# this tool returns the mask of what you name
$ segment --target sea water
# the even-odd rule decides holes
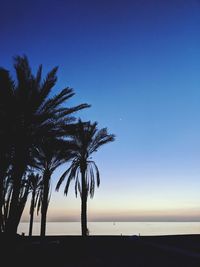
[[[92,235],[167,235],[190,234],[200,234],[200,222],[88,222],[89,234]],[[47,222],[46,231],[46,235],[81,235],[81,227],[80,222]],[[21,222],[18,228],[18,233],[28,235],[29,223]],[[40,235],[40,223],[35,222],[33,226],[33,235]]]

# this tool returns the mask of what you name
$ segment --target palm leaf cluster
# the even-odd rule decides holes
[[[91,160],[91,155],[98,150],[98,148],[105,144],[109,142],[114,141],[114,135],[108,135],[106,127],[98,131],[97,122],[92,123],[90,122],[82,122],[80,119],[74,130],[74,134],[72,137],[74,143],[73,154],[73,158],[72,162],[70,166],[63,174],[60,178],[55,189],[58,190],[66,177],[68,178],[64,190],[64,195],[68,193],[69,186],[72,180],[75,180],[75,191],[76,197],[79,190],[80,196],[82,191],[80,179],[81,173],[81,168],[85,165],[85,182],[87,190],[87,194],[89,194],[91,198],[94,196],[95,185],[100,186],[100,176],[99,171],[97,166],[93,160]]]
[[[56,190],[59,190],[60,186],[63,182],[67,176],[67,180],[66,185],[64,189],[64,194],[67,195],[68,193],[69,187],[72,180],[75,180],[75,192],[76,198],[79,191],[81,197],[82,195],[81,181],[80,183],[81,176],[80,161],[79,159],[74,159],[71,164],[69,168],[65,171],[59,180],[58,184],[57,182]],[[87,165],[85,181],[87,190],[87,195],[88,197],[88,193],[92,199],[94,195],[95,186],[96,184],[98,188],[100,184],[100,176],[99,171],[94,161],[87,161]]]

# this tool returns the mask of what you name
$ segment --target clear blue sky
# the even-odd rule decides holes
[[[93,105],[90,109],[80,112],[77,116],[99,122],[100,127],[107,126],[110,132],[116,134],[116,142],[103,147],[94,157],[101,172],[101,188],[97,189],[94,199],[89,202],[89,220],[200,220],[200,28],[200,0],[194,0],[142,0],[138,1],[118,0],[66,1],[62,0],[18,1],[1,1],[0,16],[0,31],[1,35],[0,50],[0,65],[12,69],[12,56],[27,54],[34,71],[39,64],[43,63],[45,73],[55,65],[59,65],[57,90],[69,85],[75,89],[76,96],[70,101],[70,105],[86,102]],[[64,167],[53,177],[53,192],[49,212],[49,220],[79,220],[80,200],[75,198],[73,184],[68,199],[61,193],[54,193],[55,182]]]

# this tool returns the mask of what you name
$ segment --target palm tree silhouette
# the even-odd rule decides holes
[[[8,123],[12,121],[12,114],[11,109],[12,110],[13,85],[8,71],[0,67],[0,120],[1,124],[0,131],[0,185],[0,232],[5,231],[5,224],[7,220],[8,213],[9,201],[7,201],[11,198],[10,189],[10,181],[8,173],[11,164],[11,160],[12,140],[10,132],[10,123]]]
[[[40,234],[41,236],[45,236],[46,228],[46,219],[48,207],[50,199],[50,187],[51,177],[54,171],[61,165],[67,162],[72,156],[71,151],[72,147],[71,143],[67,140],[65,140],[51,139],[53,138],[46,140],[41,144],[39,148],[35,153],[35,167],[41,171],[42,179],[42,184],[40,198],[39,203],[39,207],[41,211],[41,230]]]
[[[91,155],[99,149],[102,145],[106,144],[115,140],[115,136],[112,134],[108,134],[107,129],[105,128],[98,130],[97,127],[97,122],[92,123],[90,122],[83,122],[79,120],[76,126],[75,133],[71,136],[74,143],[74,154],[72,162],[70,166],[63,174],[60,178],[57,184],[56,189],[58,191],[65,178],[67,177],[67,180],[64,192],[67,195],[70,183],[74,178],[75,182],[75,195],[79,191],[81,199],[81,224],[82,236],[87,236],[89,232],[87,226],[87,204],[88,194],[92,199],[94,195],[95,185],[100,186],[100,174],[97,166],[93,160],[91,160]]]
[[[11,155],[9,161],[11,169],[12,193],[9,209],[7,222],[5,228],[6,233],[14,234],[17,232],[19,212],[18,208],[22,178],[31,162],[32,154],[32,150],[39,147],[42,139],[42,141],[51,137],[60,138],[62,134],[61,129],[66,120],[71,120],[70,114],[90,106],[86,104],[82,104],[72,108],[64,107],[63,103],[74,95],[73,89],[67,87],[56,94],[52,94],[52,90],[57,80],[57,66],[49,72],[44,80],[42,80],[42,66],[40,66],[35,76],[32,73],[28,60],[26,56],[21,57],[17,56],[14,61],[14,65],[16,74],[16,82],[12,79],[8,71],[4,69],[0,69],[0,85],[3,85],[0,95],[0,119],[3,127],[0,131],[1,143],[5,143],[0,154],[0,164],[3,164],[3,151],[11,151]],[[2,183],[3,179],[0,174],[0,205],[2,205]]]
[[[40,175],[38,174],[30,173],[28,177],[29,184],[31,195],[30,215],[29,233],[29,236],[32,236],[33,222],[34,216],[34,212],[37,205],[38,201],[40,198],[41,191],[42,187],[42,180]]]

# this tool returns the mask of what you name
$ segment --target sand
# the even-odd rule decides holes
[[[172,236],[91,236],[84,238],[77,236],[48,236],[43,239],[37,236],[29,237],[18,236],[17,238],[10,239],[6,237],[0,238],[1,248],[1,262],[4,261],[0,266],[33,266],[38,267],[43,266],[68,267],[84,267],[97,266],[113,267],[126,266],[145,267],[149,266],[158,267],[200,267],[200,235],[176,235]]]

